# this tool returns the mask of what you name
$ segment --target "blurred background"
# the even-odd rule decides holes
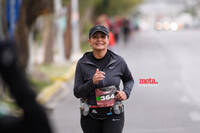
[[[200,129],[200,93],[198,81],[200,73],[199,69],[200,63],[199,43],[200,25],[200,0],[0,0],[0,40],[13,40],[17,42],[18,58],[18,63],[22,69],[26,72],[32,86],[38,95],[38,100],[47,108],[51,121],[56,133],[62,133],[67,132],[76,133],[81,132],[79,110],[79,100],[73,96],[73,76],[77,60],[81,57],[84,52],[92,50],[88,44],[88,34],[90,27],[96,24],[104,24],[110,31],[110,43],[109,48],[124,58],[127,62],[133,74],[135,82],[132,94],[129,100],[125,101],[125,109],[126,119],[124,133],[131,133],[135,132],[140,133],[199,133]],[[0,115],[8,114],[19,115],[22,113],[13,100],[8,91],[0,80]]]

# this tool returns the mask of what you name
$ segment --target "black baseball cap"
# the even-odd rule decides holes
[[[91,38],[95,33],[99,31],[100,32],[102,32],[108,36],[109,35],[109,31],[108,30],[105,26],[101,25],[96,25],[90,29],[89,34],[89,38]]]

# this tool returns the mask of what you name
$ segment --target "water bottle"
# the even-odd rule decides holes
[[[89,112],[89,106],[85,100],[81,99],[80,102],[80,107],[81,113],[83,116],[87,116]]]
[[[119,115],[121,113],[121,109],[122,103],[121,101],[116,101],[114,107],[113,106],[114,113]]]

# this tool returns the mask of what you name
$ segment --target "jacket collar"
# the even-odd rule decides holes
[[[118,55],[113,52],[109,50],[106,52],[110,52],[111,58],[110,62],[107,64],[107,67],[110,66],[110,65],[115,63],[115,61],[116,63],[118,59]],[[96,64],[91,61],[91,60],[87,58],[87,55],[89,52],[85,53],[83,56],[82,63],[96,66]]]

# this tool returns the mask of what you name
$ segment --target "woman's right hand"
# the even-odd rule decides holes
[[[118,89],[115,97],[117,97],[115,98],[122,101],[127,99],[127,96],[125,92],[121,90],[119,91]]]
[[[99,71],[99,69],[97,68],[95,73],[93,77],[93,84],[98,84],[99,81],[104,79],[105,77],[105,73],[103,71]]]

